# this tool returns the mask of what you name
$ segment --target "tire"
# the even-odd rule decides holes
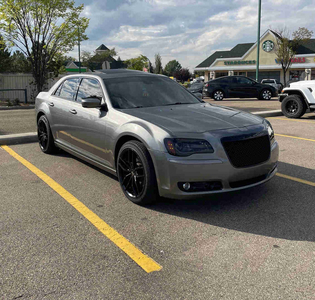
[[[281,104],[281,109],[283,114],[288,118],[299,118],[305,114],[307,108],[305,104],[299,95],[290,95],[286,97],[285,97]]]
[[[117,174],[122,189],[126,197],[131,201],[137,204],[144,205],[156,201],[159,195],[158,192],[156,177],[154,167],[150,156],[145,146],[139,141],[132,140],[124,144],[119,151],[117,158]]]
[[[268,89],[263,89],[260,94],[260,99],[263,100],[270,100],[272,97],[272,92]]]
[[[217,90],[213,92],[212,98],[216,101],[222,101],[224,97],[224,94],[222,90]]]
[[[54,153],[56,149],[54,142],[54,140],[50,127],[47,117],[43,114],[39,119],[37,123],[37,132],[40,149],[45,153],[48,154]]]

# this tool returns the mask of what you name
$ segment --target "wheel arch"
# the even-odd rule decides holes
[[[114,159],[115,163],[115,167],[117,167],[117,160],[118,154],[122,146],[126,143],[132,140],[134,140],[138,141],[142,143],[147,147],[143,141],[137,137],[136,137],[132,135],[128,134],[120,137],[117,141],[115,146]]]
[[[305,97],[304,93],[302,91],[298,90],[288,90],[284,92],[287,94],[288,94],[288,96],[296,95],[300,97],[303,103],[306,107],[307,108],[309,108],[309,104]],[[285,97],[279,102],[283,102],[283,100],[287,97]]]

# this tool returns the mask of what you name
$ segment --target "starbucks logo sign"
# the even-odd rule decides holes
[[[271,52],[274,48],[274,42],[270,40],[265,40],[267,41],[263,42],[262,47],[265,52]]]

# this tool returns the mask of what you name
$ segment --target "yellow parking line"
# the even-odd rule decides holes
[[[304,123],[308,123],[315,124],[315,120],[313,121],[304,120],[300,120],[289,118],[282,118],[272,117],[267,118],[273,120],[278,120],[291,121]]]
[[[313,186],[315,187],[315,183],[313,182],[312,182],[298,178],[286,175],[280,173],[276,173],[276,176],[280,177],[294,181],[308,185]]]
[[[315,140],[314,139],[310,139],[298,137],[286,135],[279,134],[275,134],[275,136],[278,136],[291,138],[303,140],[315,142]]]
[[[99,217],[81,202],[56,182],[43,172],[37,168],[25,159],[19,155],[8,146],[1,146],[2,148],[26,167],[41,179],[63,198],[88,220],[101,232],[132,259],[142,268],[148,273],[161,270],[162,268],[159,264],[149,257],[142,252],[134,245],[106,223]]]

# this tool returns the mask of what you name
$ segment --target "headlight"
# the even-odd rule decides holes
[[[268,120],[265,120],[266,128],[267,126],[268,134],[271,141],[274,137],[274,131],[272,127],[272,126]]]
[[[208,141],[204,140],[196,139],[168,138],[163,141],[167,150],[171,155],[178,156],[187,156],[198,153],[212,153],[215,151],[214,150]]]

